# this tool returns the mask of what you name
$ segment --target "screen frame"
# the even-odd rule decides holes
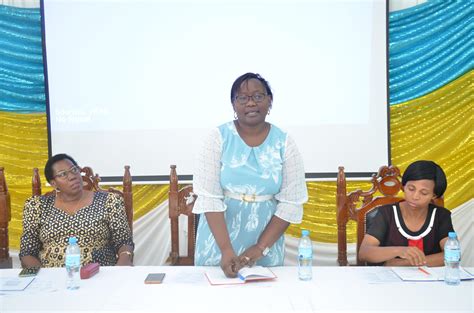
[[[40,8],[41,28],[42,44],[43,64],[47,123],[48,145],[48,158],[52,158],[52,144],[51,121],[50,101],[49,90],[46,41],[44,6],[44,0],[40,0]],[[386,76],[386,103],[387,125],[387,164],[382,164],[379,166],[386,165],[391,165],[391,147],[390,124],[390,98],[389,94],[390,90],[389,85],[389,4],[388,0],[383,0],[385,7],[385,40],[386,66],[385,70]],[[133,184],[164,184],[169,182],[170,175],[132,175]],[[334,181],[339,173],[335,172],[305,172],[305,179],[308,181]],[[375,168],[373,172],[352,172],[350,171],[345,173],[346,177],[350,179],[360,179],[369,178],[376,174]],[[118,183],[123,180],[123,176],[101,176],[101,183]],[[192,175],[184,174],[186,175],[177,175],[180,181],[192,182]]]

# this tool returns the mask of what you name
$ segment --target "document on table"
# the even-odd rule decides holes
[[[23,291],[35,278],[36,277],[0,277],[0,291]]]
[[[368,272],[361,273],[362,277],[366,281],[370,284],[377,284],[394,283],[401,282],[401,279],[392,271],[388,268],[384,267],[371,267],[372,271]]]
[[[391,267],[392,271],[404,281],[443,281],[444,279],[445,267],[428,267],[424,266],[422,267]],[[462,268],[460,268],[460,276],[461,280],[470,280],[474,279],[474,276],[469,273]]]

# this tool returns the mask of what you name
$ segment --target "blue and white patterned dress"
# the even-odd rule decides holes
[[[239,255],[249,247],[255,244],[274,214],[291,223],[301,223],[303,209],[302,204],[307,201],[307,191],[304,176],[303,162],[294,142],[288,134],[272,124],[268,135],[262,144],[256,147],[251,147],[246,144],[239,135],[233,121],[220,126],[208,137],[198,158],[199,165],[194,174],[194,191],[198,196],[193,211],[194,213],[217,212],[225,212],[225,219],[231,243],[236,254]],[[197,233],[195,255],[195,265],[203,265],[216,266],[220,264],[221,252],[210,229],[204,214],[201,214]],[[284,257],[284,239],[282,235],[270,249],[268,255],[260,259],[256,264],[266,266],[278,266],[283,265]],[[274,195],[271,200],[256,202],[247,202],[224,196],[225,191],[235,194],[258,195]]]

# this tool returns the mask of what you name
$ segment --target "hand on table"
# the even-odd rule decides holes
[[[426,262],[426,257],[423,251],[416,247],[402,247],[401,253],[399,255],[400,258],[408,260],[411,266],[422,266],[426,265],[427,261]]]
[[[239,259],[235,254],[233,251],[224,251],[226,252],[222,252],[222,256],[220,264],[221,268],[226,276],[226,277],[233,278],[237,277],[238,270],[239,271],[244,265],[240,264]]]

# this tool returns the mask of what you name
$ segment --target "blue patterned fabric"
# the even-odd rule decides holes
[[[0,5],[0,111],[22,113],[45,112],[46,108],[44,85],[44,79],[42,49],[40,9],[26,9]]]
[[[218,127],[222,137],[221,179],[220,183],[224,190],[236,194],[274,195],[279,192],[282,182],[282,167],[287,134],[273,125],[265,141],[259,147],[249,147],[238,134],[233,121]],[[255,244],[257,240],[276,211],[276,199],[259,202],[247,202],[225,197],[224,204],[226,208],[225,219],[231,242],[237,255],[241,254],[249,247]],[[210,230],[205,217],[201,217],[199,222],[195,253],[195,265],[202,265],[215,266],[220,264],[221,252]],[[269,254],[257,261],[257,265],[268,266],[283,266],[284,254],[284,239],[282,235],[271,248]]]
[[[472,6],[472,1],[432,1],[407,9],[391,13],[389,21],[389,69],[390,103],[392,105],[414,99],[429,93],[456,79],[473,68],[472,51],[473,53],[472,36],[474,18]]]

